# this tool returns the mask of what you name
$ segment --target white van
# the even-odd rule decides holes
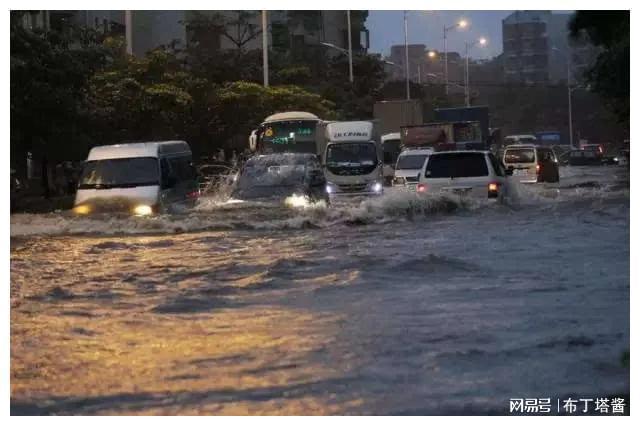
[[[476,151],[466,150],[464,151],[452,151],[436,152],[428,156],[423,167],[416,190],[420,194],[450,193],[462,196],[502,199],[508,193],[506,176],[510,174],[490,151]]]
[[[161,142],[130,143],[95,147],[90,150],[79,181],[73,211],[79,214],[85,214],[112,211],[122,211],[137,215],[147,215],[170,211],[178,205],[193,205],[197,199],[198,193],[195,169],[192,164],[192,155],[189,145],[183,141],[167,141]]]
[[[393,187],[408,187],[413,189],[418,182],[420,173],[428,156],[435,152],[430,148],[417,148],[413,149],[406,149],[401,152],[399,156],[396,164],[393,182]]]
[[[544,147],[533,145],[517,144],[506,147],[503,154],[503,162],[506,168],[513,170],[513,175],[522,183],[549,182],[559,182],[559,170],[558,161],[553,150],[549,147]]]

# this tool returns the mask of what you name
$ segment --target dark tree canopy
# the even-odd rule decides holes
[[[591,43],[602,49],[597,58],[594,65],[586,72],[585,76],[593,91],[597,93],[617,116],[620,122],[629,123],[630,77],[630,11],[577,11],[570,23],[570,29],[573,37],[586,35]]]

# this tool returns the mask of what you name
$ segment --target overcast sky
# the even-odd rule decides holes
[[[448,51],[457,51],[464,55],[464,42],[482,37],[488,38],[488,44],[485,48],[475,47],[470,55],[477,58],[489,58],[502,53],[502,40],[501,31],[502,19],[509,15],[513,11],[409,11],[408,16],[408,43],[423,43],[430,49],[443,50],[443,25],[451,26],[461,18],[465,18],[470,24],[466,30],[452,30],[447,32]],[[370,52],[388,55],[392,44],[404,44],[404,34],[403,11],[370,11],[366,24],[370,32]]]

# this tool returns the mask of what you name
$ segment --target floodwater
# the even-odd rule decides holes
[[[11,413],[21,414],[508,414],[509,398],[609,397],[629,394],[629,370],[622,360],[629,348],[629,178],[625,167],[564,167],[559,184],[518,186],[516,195],[505,205],[436,196],[417,198],[412,194],[389,191],[381,198],[300,209],[202,199],[195,211],[181,215],[151,218],[77,218],[65,213],[11,216]]]

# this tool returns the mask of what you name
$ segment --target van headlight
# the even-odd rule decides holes
[[[145,216],[150,215],[154,212],[153,211],[152,207],[148,205],[144,205],[140,204],[142,205],[138,205],[133,209],[133,213],[138,216]]]
[[[374,182],[371,186],[371,190],[376,193],[381,193],[383,189],[383,187],[381,183],[379,182]]]
[[[88,205],[78,205],[73,208],[73,212],[80,215],[84,215],[89,214],[91,209],[90,208]]]
[[[327,194],[331,194],[337,192],[337,188],[335,184],[328,182],[325,187]]]

